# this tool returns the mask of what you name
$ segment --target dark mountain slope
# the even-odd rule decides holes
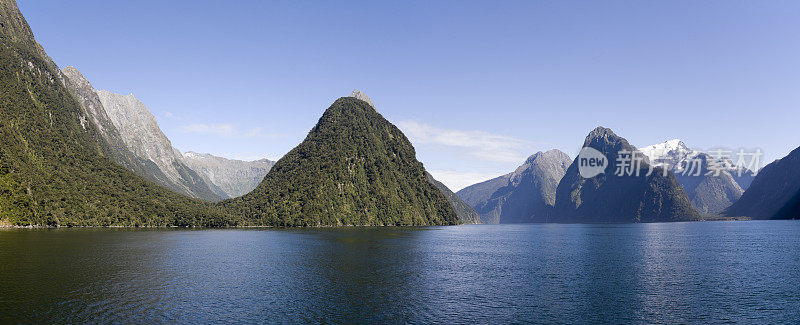
[[[664,176],[661,168],[656,168],[650,176],[645,176],[649,164],[643,163],[641,176],[629,175],[619,176],[615,175],[618,152],[625,150],[632,153],[635,149],[625,139],[616,135],[610,129],[598,127],[588,135],[583,146],[593,148],[601,152],[609,161],[604,173],[591,178],[584,178],[579,174],[577,157],[557,187],[555,209],[551,221],[564,222],[653,222],[691,220],[696,220],[701,217],[693,208],[686,194],[671,172]]]
[[[800,192],[798,192],[788,201],[786,205],[773,216],[773,219],[800,219]]]
[[[749,188],[745,191],[741,198],[725,211],[726,215],[732,217],[747,217],[755,219],[792,218],[791,202],[800,190],[800,147],[794,150],[785,157],[775,161],[766,166],[757,174]]]

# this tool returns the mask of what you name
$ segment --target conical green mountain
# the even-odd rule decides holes
[[[222,203],[233,211],[252,220],[256,224],[283,226],[366,225],[443,225],[459,223],[456,214],[444,195],[428,180],[423,165],[417,160],[413,146],[400,130],[385,119],[368,102],[350,97],[344,97],[337,100],[329,107],[303,142],[278,161],[259,186],[249,194]]]
[[[105,149],[109,146],[93,124],[88,120],[87,113],[67,88],[67,79],[34,39],[33,34],[13,0],[0,0],[0,111],[0,225],[106,225],[181,226],[194,225],[215,226],[230,225],[216,207],[181,196],[148,182],[110,160]]]

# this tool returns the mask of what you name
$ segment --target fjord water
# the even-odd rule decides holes
[[[492,322],[723,322],[796,323],[800,318],[800,221],[752,221],[643,224],[583,225],[544,224],[536,225],[463,226],[419,228],[346,228],[263,230],[120,230],[106,229],[0,230],[0,322],[82,322],[109,321],[143,323],[190,323],[219,321],[270,322]]]

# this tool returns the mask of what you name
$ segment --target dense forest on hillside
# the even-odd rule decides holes
[[[0,225],[77,226],[219,226],[236,225],[237,221],[228,218],[218,207],[181,196],[144,180],[104,156],[104,140],[87,118],[86,113],[65,86],[67,82],[57,67],[34,39],[26,23],[13,2],[3,1],[0,11],[2,27],[0,34],[0,151]]]
[[[280,159],[257,188],[243,197],[223,202],[224,206],[231,208],[239,215],[252,217],[255,223],[283,226],[354,225],[431,225],[459,223],[455,212],[445,197],[428,179],[423,164],[416,160],[415,149],[400,130],[386,120],[366,102],[358,99],[346,97],[337,100],[324,114],[302,143]]]

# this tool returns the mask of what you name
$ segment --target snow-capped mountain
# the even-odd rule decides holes
[[[752,181],[753,177],[753,172],[745,167],[738,166],[732,159],[736,159],[736,153],[727,152],[727,155],[711,150],[706,152],[699,150],[689,148],[681,139],[675,139],[660,143],[636,149],[644,154],[652,165],[657,166],[667,166],[667,168],[677,175],[684,174],[695,174],[693,168],[696,162],[706,160],[700,159],[699,155],[704,154],[711,158],[708,163],[721,169],[727,170],[740,186],[746,190]],[[703,166],[706,168],[713,166]]]
[[[646,156],[647,156],[650,163],[656,166],[662,166],[666,165],[671,166],[677,166],[686,161],[696,158],[700,151],[691,149],[682,141],[678,139],[675,139],[660,143],[637,149]]]
[[[752,172],[742,167],[737,167],[729,153],[726,155],[714,150],[707,152],[689,148],[681,139],[674,139],[665,142],[644,147],[637,150],[643,153],[648,159],[652,165],[666,168],[674,173],[678,181],[687,193],[695,208],[702,212],[709,213],[718,213],[729,206],[739,198],[752,181]]]

